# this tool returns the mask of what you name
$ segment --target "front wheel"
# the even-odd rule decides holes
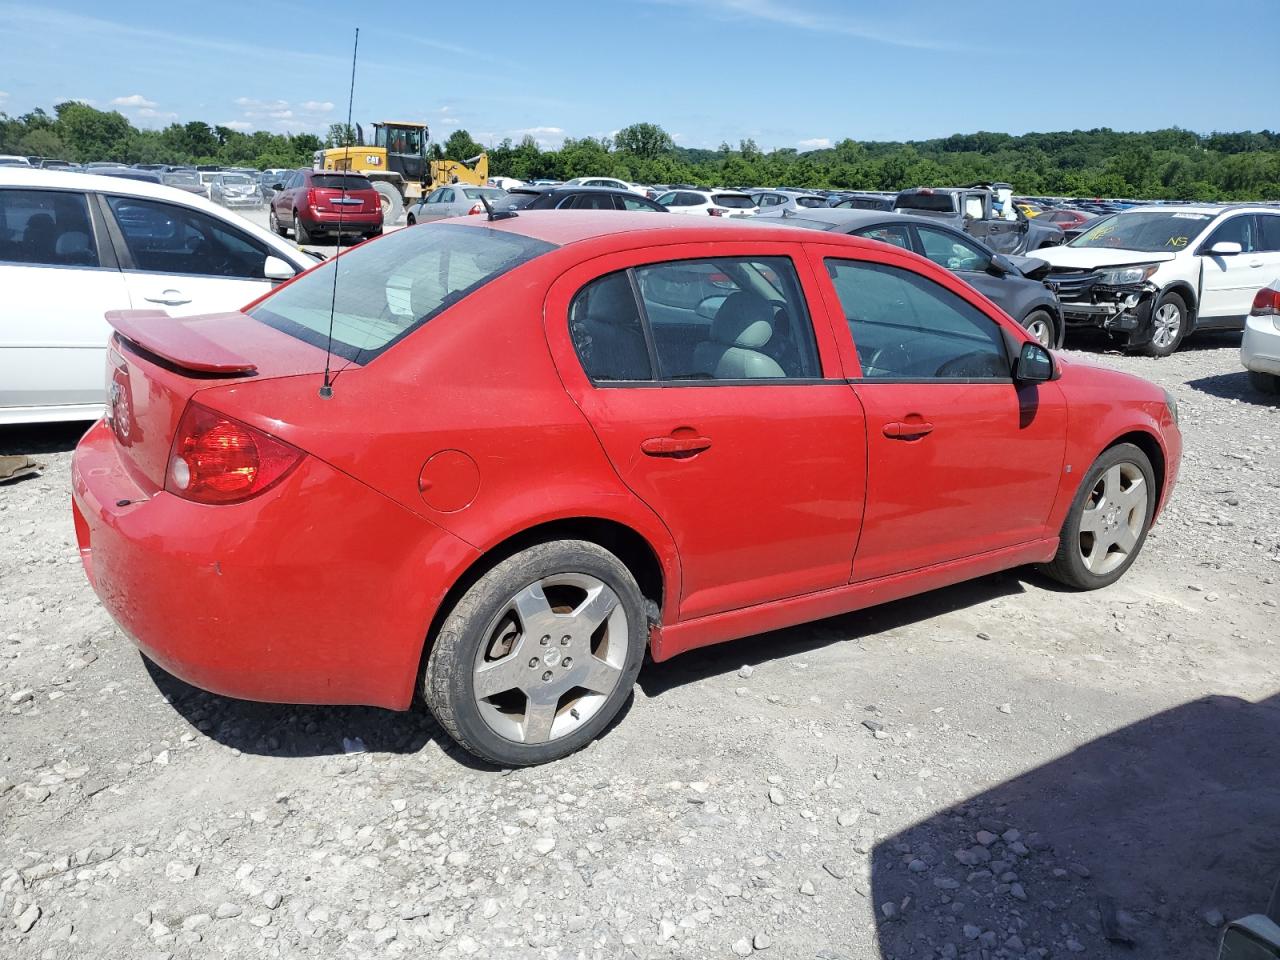
[[[1185,301],[1176,294],[1169,294],[1158,301],[1153,310],[1151,340],[1142,350],[1146,355],[1154,357],[1166,357],[1176,351],[1186,334],[1187,328],[1187,307]]]
[[[496,565],[464,594],[446,618],[428,658],[423,687],[424,699],[441,725],[461,746],[481,758],[503,766],[523,766],[555,760],[579,750],[600,734],[627,701],[642,662],[648,634],[645,602],[631,573],[612,553],[586,541],[559,541],[533,546]]]
[[[1059,548],[1053,560],[1043,568],[1048,575],[1066,585],[1081,590],[1092,590],[1112,584],[1122,576],[1135,560],[1143,545],[1150,525],[1158,492],[1155,488],[1154,472],[1148,457],[1139,447],[1125,443],[1109,448],[1097,459],[1084,478],[1061,529]]]
[[[1028,314],[1023,321],[1023,326],[1039,344],[1047,349],[1055,348],[1056,332],[1053,317],[1046,310],[1038,309]]]

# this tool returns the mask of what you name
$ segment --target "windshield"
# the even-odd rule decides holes
[[[538,191],[513,191],[497,198],[493,205],[496,210],[511,211],[520,210],[528,208],[544,194]]]
[[[1149,252],[1174,252],[1184,248],[1206,228],[1213,218],[1210,214],[1156,211],[1152,212],[1128,212],[1110,215],[1094,225],[1068,244],[1072,247],[1097,248],[1116,248]]]
[[[223,184],[248,185],[255,183],[249,176],[242,174],[236,174],[234,175],[224,175],[221,179]]]
[[[248,312],[255,320],[323,349],[328,340],[335,279],[332,270],[338,269],[336,301],[332,313],[332,352],[354,362],[371,359],[418,327],[494,279],[553,248],[553,244],[490,228],[431,223],[389,234],[378,242],[358,246],[297,278]]]
[[[933,194],[915,193],[898,196],[894,203],[894,209],[911,209],[938,212],[954,212],[953,200],[951,194]]]
[[[195,172],[185,171],[171,172],[163,175],[163,182],[172,185],[188,185],[200,183],[200,178]]]
[[[720,206],[728,208],[754,208],[755,204],[749,196],[743,195],[722,193],[712,195],[712,201]]]

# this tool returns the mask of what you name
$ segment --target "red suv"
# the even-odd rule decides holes
[[[270,202],[269,225],[279,236],[287,236],[291,228],[297,244],[309,243],[324,235],[357,235],[367,238],[382,234],[383,214],[379,195],[368,178],[356,172],[297,170],[286,181],[275,185],[276,193]]]
[[[1129,569],[1176,481],[1182,445],[1173,398],[1142,379],[1058,357],[958,276],[904,249],[863,239],[734,221],[575,210],[464,218],[401,230],[319,265],[239,312],[180,319],[141,310],[111,313],[110,413],[81,439],[73,461],[74,524],[87,575],[120,627],[160,666],[203,688],[246,699],[408,708],[420,693],[446,730],[469,750],[505,766],[563,757],[598,736],[627,701],[647,650],[657,662],[694,648],[849,611],[1029,563],[1077,590],[1107,586]]]

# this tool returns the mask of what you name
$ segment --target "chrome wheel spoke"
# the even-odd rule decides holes
[[[553,698],[541,698],[535,699],[531,697],[527,706],[522,730],[524,743],[542,743],[550,739],[557,712],[557,700]]]
[[[1095,483],[1089,499],[1080,514],[1078,552],[1087,570],[1098,576],[1109,574],[1127,561],[1136,549],[1146,522],[1148,499],[1146,480],[1140,468],[1132,462],[1122,462],[1109,467]]]
[[[525,661],[521,648],[524,644],[522,640],[517,642],[512,652],[502,659],[476,670],[474,681],[474,691],[477,698],[486,699],[513,689],[522,689],[530,681],[532,672]]]
[[[1115,532],[1113,544],[1123,551],[1126,555],[1130,553],[1136,545],[1138,539],[1138,535],[1128,523],[1121,525]]]
[[[580,682],[581,686],[590,691],[606,695],[612,692],[619,681],[621,674],[621,669],[595,656],[590,656],[589,670]]]
[[[549,633],[555,616],[546,597],[541,582],[535,582],[518,593],[512,600],[512,605],[520,620],[522,626],[527,634],[540,633]]]
[[[585,601],[573,611],[574,627],[588,637],[599,628],[618,606],[620,602],[615,592],[603,583],[589,593]]]
[[[1105,528],[1105,521],[1103,516],[1102,505],[1084,510],[1081,515],[1080,532],[1085,533],[1100,534]]]

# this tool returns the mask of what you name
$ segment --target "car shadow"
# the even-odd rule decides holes
[[[1069,328],[1067,349],[1087,352],[1106,353],[1123,355],[1127,352],[1120,343],[1098,328]],[[1208,350],[1214,350],[1240,347],[1243,334],[1241,330],[1218,330],[1194,333],[1186,338],[1178,347],[1177,353],[1191,353]]]
[[[0,427],[0,455],[34,455],[70,452],[75,449],[78,442],[92,424],[88,422],[29,424]]]
[[[1280,397],[1265,394],[1255,388],[1249,383],[1248,374],[1245,369],[1230,373],[1213,375],[1190,381],[1186,384],[1193,389],[1222,399],[1235,400],[1266,406],[1276,406],[1280,401]]]
[[[794,656],[840,641],[856,640],[862,637],[903,627],[994,599],[1025,592],[1025,583],[1049,584],[1030,568],[1019,568],[857,611],[695,650],[660,663],[646,663],[639,676],[640,687],[647,697],[657,697],[671,689],[735,671],[744,665],[755,666],[780,658]]]
[[[1214,957],[1221,921],[1263,910],[1280,867],[1280,699],[1278,695],[1257,703],[1226,696],[1209,696],[1154,715],[1092,741],[1055,760],[944,809],[902,831],[879,840],[871,849],[870,896],[882,958],[1100,957],[1123,956],[1145,960]]]
[[[434,743],[441,751],[460,764],[476,771],[494,772],[504,768],[479,759],[458,745],[440,725],[423,703],[416,702],[408,712],[363,706],[329,706],[277,704],[242,700],[210,693],[179,679],[143,655],[138,654],[157,689],[181,717],[216,742],[252,755],[288,758],[327,756],[354,753],[415,754]],[[635,698],[630,696],[598,739],[608,736],[630,711]]]

